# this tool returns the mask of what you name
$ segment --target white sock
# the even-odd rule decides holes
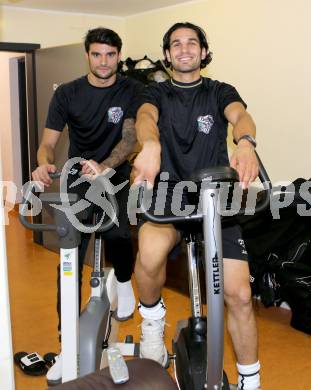
[[[164,318],[166,313],[166,308],[163,299],[161,298],[159,302],[155,305],[151,307],[147,307],[145,306],[141,303],[139,303],[138,308],[141,315],[144,319],[157,320]]]
[[[129,279],[129,281],[121,283],[122,282],[117,281],[117,292],[118,300],[117,315],[119,318],[131,316],[130,315],[134,312],[136,302],[131,282]]]
[[[238,389],[241,390],[260,390],[260,376],[259,372],[260,368],[260,364],[258,360],[256,363],[248,365],[241,365],[237,362],[237,367],[239,375],[238,380]]]

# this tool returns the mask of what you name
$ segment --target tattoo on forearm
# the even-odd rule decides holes
[[[102,162],[102,164],[111,168],[114,168],[122,164],[129,156],[133,152],[136,142],[135,122],[134,119],[125,119],[123,124],[122,133],[122,138],[112,151],[110,155],[107,159]]]

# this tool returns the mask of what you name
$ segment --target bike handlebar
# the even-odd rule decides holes
[[[35,183],[32,183],[31,186],[27,192],[26,197],[24,197],[20,205],[19,212],[19,218],[21,223],[28,229],[35,231],[57,231],[58,229],[57,225],[53,224],[42,224],[29,222],[26,215],[27,206],[29,202],[32,195],[34,194],[36,187]],[[119,208],[112,188],[111,183],[103,178],[103,187],[108,198],[114,211],[114,215],[113,218],[109,219],[98,228],[97,227],[96,232],[103,232],[108,230],[113,227],[113,226],[117,220],[119,213]],[[42,201],[45,203],[53,204],[58,204],[63,205],[59,194],[51,193],[42,194]],[[79,200],[79,195],[72,193],[68,193],[66,194],[68,202],[64,206],[69,206],[73,204]],[[57,172],[53,173],[49,173],[50,178],[57,179],[61,177],[61,172]],[[84,226],[87,228],[92,228],[95,226],[91,224],[85,224]],[[99,176],[96,180],[100,180]]]
[[[142,218],[148,221],[156,223],[164,224],[185,222],[194,221],[200,221],[204,218],[202,214],[196,214],[185,216],[156,216],[148,211],[143,203],[143,194],[146,187],[146,183],[139,188],[138,201],[138,206],[142,213]],[[238,181],[238,173],[233,168],[227,167],[218,167],[199,171],[196,177],[200,177],[201,181],[207,180],[211,182],[222,182],[220,181],[234,182]],[[270,179],[264,166],[256,151],[255,152],[259,165],[259,178],[265,190],[264,198],[255,206],[255,213],[261,212],[269,206],[272,187]],[[247,208],[242,208],[234,215],[239,216],[243,215],[247,212]],[[213,175],[216,171],[217,180],[213,180]],[[222,180],[221,176],[223,173],[225,177]]]

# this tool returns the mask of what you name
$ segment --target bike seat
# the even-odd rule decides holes
[[[220,166],[216,167],[201,169],[195,172],[191,175],[191,180],[195,182],[200,182],[204,180],[208,180],[211,182],[235,182],[239,181],[239,176],[236,170],[228,166]]]

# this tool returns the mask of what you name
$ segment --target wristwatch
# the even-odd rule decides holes
[[[239,142],[243,139],[244,139],[251,143],[254,147],[255,149],[257,145],[257,143],[254,137],[250,135],[246,135],[248,134],[241,136],[236,143],[238,145]]]

